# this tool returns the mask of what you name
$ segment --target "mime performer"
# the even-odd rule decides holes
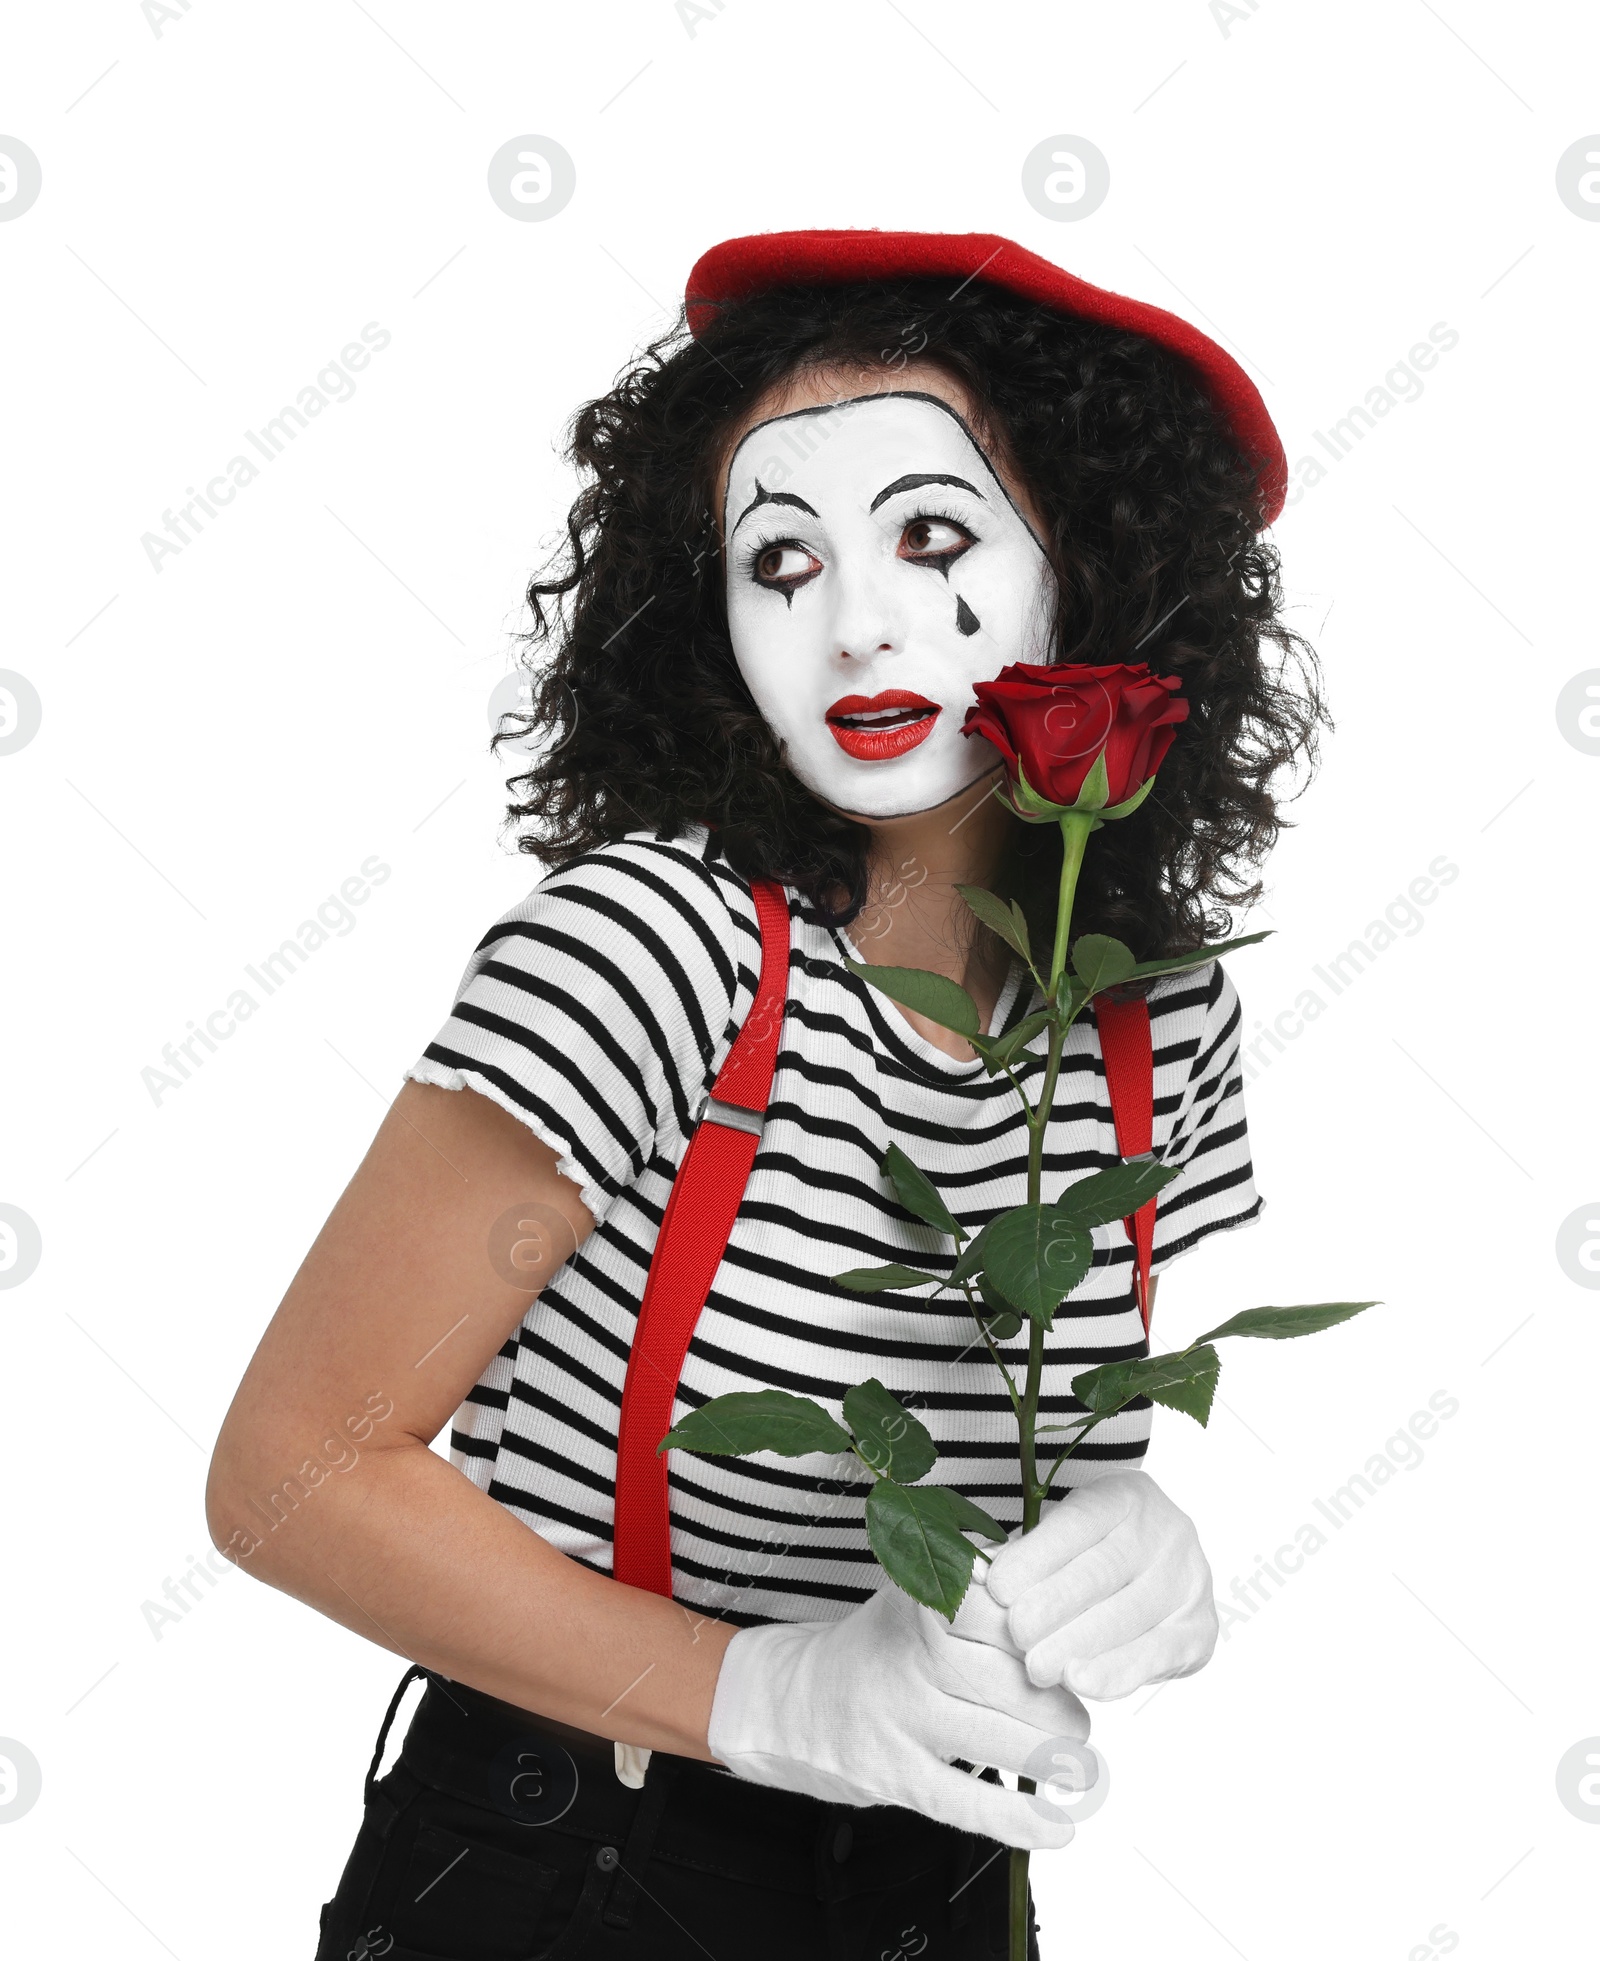
[[[957,895],[963,882],[1015,896],[1048,945],[1060,859],[1056,827],[1024,827],[995,796],[997,752],[960,732],[974,686],[1010,663],[1141,661],[1180,680],[1190,710],[1146,804],[1096,837],[1077,893],[1076,930],[1113,933],[1146,959],[1207,943],[1260,890],[1256,871],[1278,833],[1280,775],[1311,758],[1322,713],[1311,652],[1281,621],[1276,551],[1260,536],[1283,503],[1284,456],[1259,394],[1223,349],[1174,315],[1096,287],[1001,238],[928,233],[802,232],[727,240],[694,267],[685,317],[575,419],[570,452],[583,480],[562,555],[530,584],[533,750],[510,813],[545,874],[472,948],[451,1013],[418,1060],[264,1334],[221,1432],[207,1498],[214,1537],[246,1569],[411,1662],[380,1733],[359,1833],[324,1917],[317,1961],[391,1957],[1003,1955],[1008,1846],[1060,1847],[1070,1818],[1005,1782],[1052,1742],[1088,1736],[1087,1700],[1114,1699],[1203,1666],[1217,1639],[1210,1573],[1191,1522],[1143,1469],[1152,1410],[1135,1406],[1095,1431],[1032,1533],[1002,1547],[952,1625],[890,1584],[872,1558],[848,1459],[669,1455],[670,1592],[615,1578],[619,1412],[644,1289],[676,1173],[755,997],[764,941],[755,893],[779,890],[789,943],[772,1093],[740,1207],[689,1341],[673,1408],[771,1386],[830,1400],[874,1374],[934,1432],[939,1477],[1015,1528],[1021,1519],[1013,1414],[961,1303],[917,1291],[851,1295],[830,1278],[846,1267],[928,1259],[928,1231],[897,1202],[879,1167],[899,1142],[970,1230],[1024,1199],[1027,1139],[1018,1099],[957,1036],[875,994],[846,959],[932,969],[964,984],[997,1034],[1030,1012],[1032,980]],[[1159,1197],[1153,1269],[1258,1214],[1239,1073],[1240,1001],[1216,962],[1150,983],[1155,1153],[1183,1171]],[[1082,1367],[1146,1352],[1127,1235],[1112,1224],[1049,1335],[1041,1408],[1060,1422]],[[1047,1192],[1120,1159],[1093,1015],[1072,1028],[1044,1142]],[[269,1529],[250,1500],[367,1410],[359,1462]],[[426,1686],[394,1767],[378,1776],[387,1726],[413,1677]],[[1018,1065],[1025,1084],[1044,1069],[1041,1034]]]

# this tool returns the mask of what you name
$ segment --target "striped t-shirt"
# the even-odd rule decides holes
[[[751,890],[703,830],[667,842],[640,832],[555,870],[492,928],[471,956],[452,1015],[408,1075],[451,1090],[469,1086],[507,1108],[557,1153],[597,1226],[548,1284],[461,1406],[451,1427],[451,1461],[568,1556],[610,1571],[618,1418],[631,1340],[663,1209],[702,1102],[751,1003],[762,952]],[[922,1418],[941,1450],[931,1478],[953,1484],[1011,1528],[1021,1521],[1016,1429],[1006,1390],[959,1294],[845,1292],[833,1273],[898,1260],[934,1272],[950,1264],[949,1242],[899,1206],[879,1169],[891,1141],[908,1152],[969,1232],[1026,1199],[1027,1136],[1020,1101],[1008,1082],[938,1050],[844,964],[855,948],[792,891],[788,1000],[765,1130],[728,1248],[688,1349],[673,1420],[724,1392],[777,1388],[818,1398],[836,1415],[848,1388],[875,1375]],[[668,1460],[675,1597],[734,1624],[839,1617],[884,1583],[864,1533],[868,1475],[848,1457],[705,1457],[674,1450]],[[1161,1192],[1153,1247],[1156,1272],[1207,1234],[1258,1216],[1242,1101],[1238,996],[1220,965],[1156,980],[1151,991],[1155,1152],[1184,1171]],[[1145,1352],[1127,1233],[1120,1222],[1096,1229],[1094,1264],[1047,1336],[1040,1420],[1058,1422],[1076,1411],[1069,1378],[1084,1367]],[[1047,1201],[1075,1178],[1119,1161],[1097,1034],[1081,1018],[1066,1045],[1043,1157]],[[1058,1478],[1052,1495],[1145,1455],[1152,1413],[1147,1401],[1098,1427]],[[1016,963],[990,1023],[997,1034],[1029,1012],[1032,984]],[[1017,1072],[1036,1095],[1046,1040],[1038,1035]],[[1021,1381],[1027,1326],[1003,1351]]]

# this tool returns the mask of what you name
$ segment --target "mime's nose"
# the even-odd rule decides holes
[[[905,646],[904,596],[896,590],[893,580],[874,552],[845,550],[836,563],[832,615],[833,654],[841,663],[870,661],[900,652]]]

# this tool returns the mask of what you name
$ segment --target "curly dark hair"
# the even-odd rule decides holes
[[[968,390],[983,432],[1043,510],[1059,594],[1054,660],[1099,663],[1137,658],[1180,679],[1191,709],[1151,796],[1134,816],[1106,827],[1083,869],[1074,925],[1123,938],[1144,959],[1191,949],[1230,930],[1230,910],[1260,896],[1257,868],[1285,823],[1273,785],[1286,768],[1309,779],[1326,714],[1314,649],[1281,623],[1277,551],[1260,540],[1262,495],[1255,471],[1190,368],[1144,336],[1077,319],[974,281],[952,296],[939,281],[898,280],[784,288],[723,305],[696,339],[682,317],[573,421],[567,454],[586,480],[567,518],[565,543],[526,591],[533,622],[520,656],[535,678],[529,714],[494,739],[545,737],[526,772],[508,780],[519,847],[559,864],[634,829],[667,836],[707,821],[741,873],[788,879],[826,920],[846,924],[866,902],[869,831],[821,806],[794,776],[738,673],[730,643],[713,506],[714,475],[740,419],[763,393],[800,370],[866,363],[894,372],[910,359],[935,362]],[[1042,947],[1053,929],[1061,844],[1056,826],[1018,826],[1003,886],[1023,904]]]

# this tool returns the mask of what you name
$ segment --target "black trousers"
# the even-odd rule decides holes
[[[544,1720],[415,1666],[402,1679],[383,1722],[367,1782],[364,1819],[334,1897],[323,1907],[316,1961],[559,1961],[567,1957],[648,1957],[654,1961],[914,1961],[1005,1961],[1008,1857],[1005,1848],[894,1807],[841,1807],[751,1784],[697,1761],[656,1752],[641,1791],[617,1781],[612,1743]],[[393,1769],[377,1777],[387,1734],[407,1685],[420,1676],[428,1685]]]

